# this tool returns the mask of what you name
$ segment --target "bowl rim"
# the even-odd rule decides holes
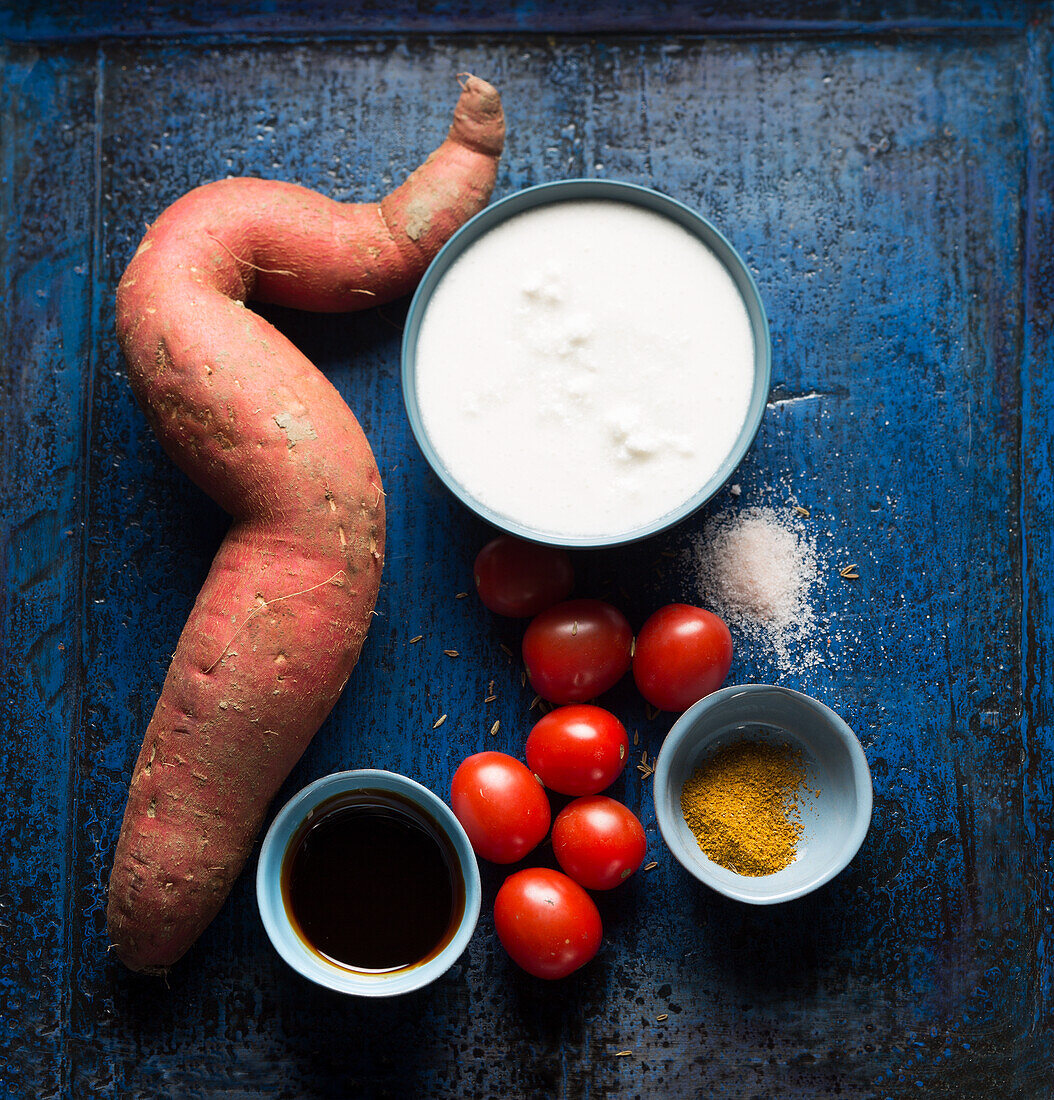
[[[256,871],[256,899],[262,923],[274,949],[290,967],[309,980],[337,992],[363,997],[385,997],[403,994],[430,984],[443,974],[459,959],[474,933],[480,911],[482,894],[479,868],[467,835],[448,805],[433,791],[407,776],[381,769],[355,769],[327,774],[300,789],[280,809],[269,826],[261,846]],[[401,794],[430,815],[437,826],[444,830],[456,854],[464,877],[465,899],[462,917],[454,936],[436,956],[414,967],[390,973],[370,974],[345,969],[326,961],[306,947],[287,917],[281,891],[281,872],[288,845],[311,811],[334,795],[361,789],[379,789]]]
[[[858,852],[869,830],[873,811],[873,784],[867,759],[859,739],[845,720],[825,703],[805,693],[780,685],[762,683],[728,685],[696,702],[675,721],[663,743],[656,761],[653,781],[656,794],[654,801],[658,828],[671,854],[691,875],[708,887],[734,900],[757,905],[777,904],[807,895],[833,879],[845,869]],[[835,734],[848,751],[857,805],[851,828],[845,836],[838,858],[822,872],[799,886],[760,896],[738,890],[734,884],[709,876],[705,854],[702,863],[682,858],[679,847],[670,840],[678,823],[669,789],[671,762],[679,746],[684,743],[702,715],[730,699],[772,692],[790,698],[814,711],[824,719],[825,726]]]
[[[407,314],[402,337],[400,377],[404,404],[413,436],[428,465],[443,484],[464,506],[498,529],[528,541],[573,549],[606,548],[632,544],[678,525],[712,499],[730,479],[756,440],[766,408],[771,384],[771,333],[762,297],[747,264],[726,236],[706,217],[679,200],[654,189],[621,180],[577,177],[532,185],[503,196],[476,214],[456,231],[431,261],[416,289]],[[672,219],[703,242],[727,269],[744,300],[755,342],[754,377],[746,419],[732,449],[708,481],[682,505],[638,528],[608,536],[569,536],[530,528],[476,500],[449,472],[432,445],[421,416],[415,386],[417,338],[427,306],[439,282],[456,259],[489,229],[528,209],[578,198],[627,201]]]

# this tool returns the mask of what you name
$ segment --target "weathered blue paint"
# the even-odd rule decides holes
[[[1023,31],[1042,5],[1032,0],[757,0],[751,2],[663,0],[645,4],[583,4],[573,0],[520,0],[499,5],[480,0],[391,0],[387,3],[335,4],[330,0],[299,0],[294,4],[265,0],[108,0],[88,6],[73,0],[5,0],[0,5],[0,36],[16,41],[59,42],[107,37],[172,36],[200,38],[218,34],[384,34],[396,29],[403,33],[552,33],[717,34],[736,33],[817,34],[978,32]]]
[[[95,30],[62,4],[5,8],[0,136],[3,308],[0,312],[0,605],[3,693],[0,715],[0,1094],[14,1096],[774,1096],[1044,1097],[1054,1057],[1052,759],[1054,207],[1051,5],[850,4],[712,6],[687,28],[780,31],[709,39],[676,33],[686,7],[657,12],[653,33],[599,8],[617,33],[548,38],[518,32],[569,25],[535,5],[503,8],[470,34],[469,7],[402,9],[355,24],[318,1],[302,23],[265,5],[197,6],[105,6]],[[779,681],[822,697],[861,734],[875,779],[875,826],[851,869],[818,894],[772,911],[747,910],[698,888],[660,846],[649,787],[631,770],[615,790],[642,814],[658,867],[600,901],[607,935],[600,959],[555,989],[519,975],[503,956],[486,913],[464,961],[438,985],[392,1004],[357,1006],[301,982],[271,952],[256,917],[249,874],[167,985],[127,975],[106,953],[103,894],[132,762],[180,629],[226,520],[162,455],[129,393],[113,332],[113,289],[148,220],[195,183],[236,173],[293,179],[341,198],[377,197],[410,170],[445,131],[460,69],[491,77],[504,93],[511,131],[498,192],[577,174],[618,178],[664,190],[712,218],[749,262],[765,301],[774,334],[773,397],[757,443],[715,511],[760,502],[805,504],[831,575],[819,604],[821,663],[782,675],[769,652],[739,644],[732,679]],[[393,767],[443,792],[460,757],[486,744],[519,752],[531,718],[514,651],[522,627],[492,619],[465,592],[484,528],[445,494],[413,446],[398,394],[398,330],[405,305],[348,318],[268,312],[335,382],[371,436],[389,492],[389,553],[377,620],[349,689],[284,790],[349,765]],[[620,602],[637,626],[658,603],[693,596],[684,548],[706,514],[665,537],[619,551],[579,555],[580,590]],[[670,720],[649,720],[628,684],[609,700],[654,754]],[[504,872],[484,867],[485,909]],[[840,582],[834,566],[859,561],[861,580]]]

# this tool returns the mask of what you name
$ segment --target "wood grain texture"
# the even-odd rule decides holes
[[[0,98],[0,133],[3,308],[0,312],[0,702],[0,943],[4,944],[0,976],[0,1085],[44,1096],[61,1095],[68,1069],[70,968],[74,955],[71,906],[75,840],[72,829],[83,695],[81,623],[85,621],[83,566],[87,507],[86,456],[90,431],[89,394],[94,363],[92,341],[95,317],[94,240],[94,50],[74,50],[62,55],[6,57]]]
[[[833,36],[817,24],[783,36],[703,38],[666,33],[524,36],[510,28],[432,34],[189,41],[199,30],[161,22],[170,39],[6,44],[2,119],[5,312],[0,332],[3,709],[0,834],[11,856],[0,870],[0,1094],[117,1097],[968,1097],[1044,1097],[1054,1055],[1050,949],[1054,900],[1051,772],[1053,276],[1051,7],[946,6],[990,32]],[[626,550],[576,555],[580,593],[615,599],[637,627],[658,604],[695,595],[688,543],[710,515],[754,504],[804,503],[827,577],[814,603],[823,628],[786,672],[772,652],[739,638],[731,680],[775,680],[822,697],[859,732],[874,773],[874,827],[852,868],[814,896],[767,911],[736,906],[705,891],[679,869],[657,836],[650,788],[631,770],[614,790],[642,815],[656,867],[600,901],[606,940],[597,962],[554,989],[519,974],[503,956],[487,911],[505,871],[484,866],[484,916],[463,960],[436,986],[389,1004],[360,1006],[300,982],[274,955],[259,924],[249,876],[165,987],[126,973],[106,955],[102,896],[132,763],[181,625],[227,524],[224,516],[167,462],[131,398],[114,336],[112,291],[146,223],[181,193],[208,179],[238,173],[290,179],[343,199],[375,199],[405,176],[444,131],[458,70],[478,71],[503,91],[510,134],[497,192],[582,174],[655,186],[710,216],[742,253],[758,281],[774,334],[773,395],[757,442],[727,492],[677,531]],[[399,327],[406,303],[346,319],[266,311],[338,387],[371,438],[388,494],[388,556],[376,621],[348,691],[278,798],[328,771],[357,766],[392,767],[444,793],[459,759],[485,745],[519,754],[532,717],[513,651],[523,627],[491,618],[471,597],[470,562],[488,532],[449,498],[416,451],[399,399]],[[607,700],[654,754],[670,721],[649,719],[627,684]],[[858,561],[860,581],[841,582],[837,566]]]
[[[221,34],[314,34],[435,33],[639,33],[648,34],[801,33],[845,35],[864,30],[873,33],[1024,30],[1039,6],[1032,0],[753,0],[748,4],[719,0],[655,0],[646,4],[583,4],[573,0],[520,0],[499,5],[482,0],[389,0],[337,5],[330,0],[104,0],[88,6],[73,0],[1,0],[0,5],[0,37],[35,42],[150,36],[206,37]]]

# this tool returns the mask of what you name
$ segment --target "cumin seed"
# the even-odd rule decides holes
[[[409,640],[408,644],[414,644],[422,640],[423,636],[419,634]]]
[[[447,714],[444,713],[435,721],[432,727],[434,729],[438,728],[445,722],[447,718]]]

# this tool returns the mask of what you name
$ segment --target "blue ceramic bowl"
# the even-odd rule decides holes
[[[632,184],[608,180],[573,179],[534,186],[508,196],[483,210],[456,232],[429,266],[414,296],[407,316],[402,345],[402,391],[411,429],[424,456],[441,481],[465,505],[497,528],[526,539],[571,548],[607,547],[634,542],[674,526],[703,505],[726,483],[749,449],[757,433],[768,399],[771,370],[771,343],[766,315],[754,280],[733,246],[709,221],[681,203],[658,192]],[[436,452],[426,430],[418,403],[416,380],[416,352],[419,333],[432,296],[448,269],[478,238],[510,218],[538,206],[572,200],[600,199],[631,203],[667,217],[698,237],[725,266],[739,290],[748,313],[755,344],[754,380],[746,420],[732,448],[712,477],[678,508],[643,526],[602,537],[566,536],[532,529],[477,500],[448,470]]]
[[[256,881],[258,906],[265,929],[276,950],[292,968],[316,983],[339,992],[366,997],[384,997],[403,993],[425,986],[440,977],[461,955],[474,932],[480,908],[481,890],[478,866],[468,838],[450,808],[437,795],[413,780],[389,771],[364,769],[330,774],[305,787],[278,812],[265,837],[259,858]],[[461,918],[452,937],[436,955],[412,967],[384,973],[372,973],[339,966],[319,954],[304,941],[289,918],[282,892],[282,867],[288,848],[311,813],[336,796],[363,789],[390,792],[421,810],[429,823],[442,831],[452,845],[464,884],[464,903]]]
[[[694,704],[672,727],[657,758],[654,777],[654,794],[659,831],[676,859],[697,879],[730,898],[754,904],[773,904],[805,895],[839,874],[855,856],[868,830],[872,813],[873,791],[866,757],[852,730],[833,710],[809,696],[774,685],[743,685],[724,688]],[[803,798],[801,809],[803,836],[796,861],[777,873],[760,877],[744,877],[710,860],[701,850],[682,813],[680,802],[682,786],[704,759],[723,746],[740,739],[761,736],[801,747],[810,791],[820,790],[820,796]]]

